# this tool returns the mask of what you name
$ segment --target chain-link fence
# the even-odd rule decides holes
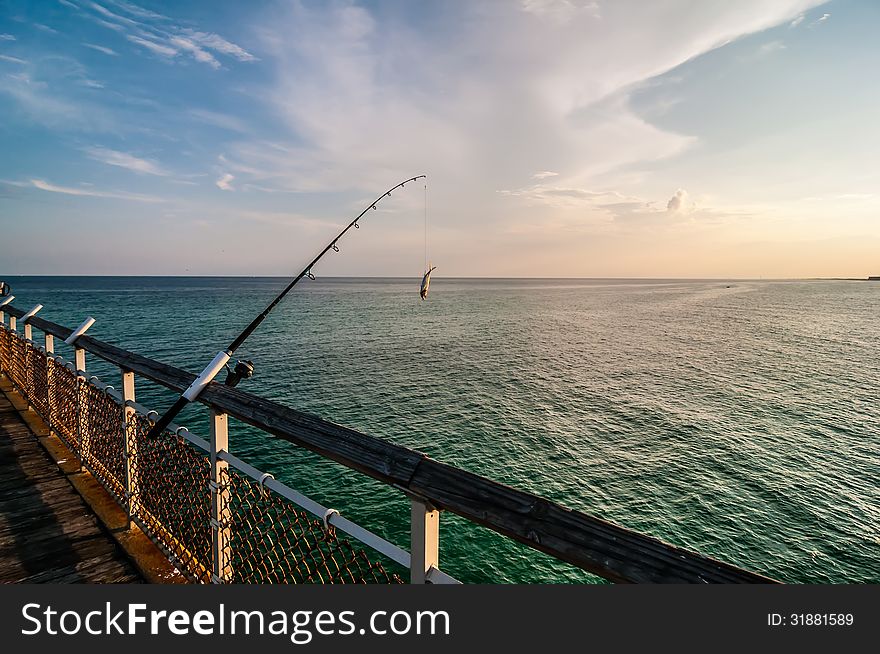
[[[198,448],[182,437],[167,430],[156,439],[147,439],[151,423],[145,416],[133,412],[129,421],[129,450],[136,453],[137,465],[132,484],[132,514],[142,527],[189,578],[204,583],[211,582],[212,559],[211,549],[212,537],[211,528],[210,460],[207,452]]]
[[[348,538],[339,536],[333,525],[309,513],[287,497],[265,487],[261,480],[270,477],[246,465],[247,473],[217,459],[212,465],[210,443],[174,426],[155,439],[146,438],[156,414],[124,399],[117,390],[76,372],[73,365],[28,342],[5,326],[0,326],[0,369],[50,428],[188,579],[200,583],[402,583],[408,569],[376,552],[369,554]]]
[[[230,572],[232,581],[240,583],[402,583],[402,568],[392,562],[371,561],[364,550],[355,547],[346,539],[339,538],[334,528],[310,516],[289,500],[266,489],[256,481],[232,468],[223,468],[220,476],[224,513],[230,534]]]

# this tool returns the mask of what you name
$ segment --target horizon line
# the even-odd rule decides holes
[[[858,277],[702,277],[697,276],[683,277],[671,277],[650,276],[646,277],[624,276],[575,277],[543,276],[445,276],[439,275],[433,279],[466,280],[636,280],[674,280],[711,281],[867,281],[870,276]],[[156,278],[212,278],[253,279],[257,278],[270,279],[290,279],[294,275],[234,275],[212,274],[103,274],[81,273],[41,273],[37,274],[19,273],[6,274],[5,277],[85,277]],[[421,276],[371,275],[324,275],[317,279],[415,279]]]

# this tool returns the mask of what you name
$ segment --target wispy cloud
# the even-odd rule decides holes
[[[166,57],[173,57],[178,54],[178,50],[172,47],[151,41],[132,34],[127,34],[126,37],[131,42],[142,46],[154,53]]]
[[[74,196],[106,198],[129,200],[141,202],[162,202],[162,199],[154,196],[124,192],[125,191],[104,191],[91,188],[81,188],[56,185],[41,179],[32,179],[25,182],[4,182],[8,184],[21,187],[31,186],[43,191]]]
[[[51,34],[57,34],[59,31],[47,25],[39,23],[34,23],[33,27],[41,31]]]
[[[27,61],[13,56],[5,55],[0,54],[0,60],[5,61],[12,63],[23,64],[27,64]]]
[[[29,73],[0,75],[0,94],[6,94],[15,100],[25,120],[58,129],[79,129],[87,131],[111,131],[116,128],[116,122],[105,108],[81,98],[74,101],[44,81],[35,78]],[[82,86],[83,77],[76,70],[69,81],[78,86]]]
[[[123,10],[132,15],[142,19],[151,20],[166,21],[170,20],[168,17],[153,11],[138,6],[125,0],[105,0],[110,4],[115,6]]]
[[[214,33],[200,31],[177,25],[168,17],[125,0],[103,0],[108,4],[112,5],[115,11],[98,2],[85,2],[78,13],[91,21],[122,34],[130,41],[169,61],[177,60],[179,55],[188,55],[194,60],[217,69],[222,67],[217,55],[227,56],[242,62],[250,62],[258,60],[255,56],[240,46]],[[77,5],[64,2],[73,8]]]
[[[117,52],[110,48],[105,46],[95,44],[83,42],[82,44],[83,46],[111,56],[118,56]]]
[[[801,14],[789,23],[789,28],[794,28],[801,24],[805,19],[805,15]]]
[[[560,175],[559,173],[550,171],[541,171],[533,174],[531,179],[541,180]]]
[[[249,131],[247,125],[240,119],[234,116],[204,109],[191,109],[188,113],[193,117],[199,120],[200,122],[205,123],[231,131],[244,133]]]
[[[757,58],[768,56],[776,52],[786,49],[785,44],[780,40],[776,40],[760,45],[755,54]]]
[[[216,69],[220,68],[220,63],[215,57],[205,50],[188,39],[181,36],[172,36],[169,41],[180,50],[185,51],[190,53],[196,61],[207,64]]]
[[[230,183],[236,178],[231,174],[227,174],[221,175],[223,176],[216,181],[216,186],[222,190],[226,191],[230,191],[235,190]]]
[[[14,35],[6,33],[2,33],[4,34],[0,34],[0,41],[14,41],[17,39]]]
[[[217,52],[231,56],[241,61],[257,61],[256,57],[239,46],[230,42],[216,34],[195,31],[188,29],[183,29],[183,33],[188,36],[191,41],[199,45],[213,50]]]
[[[89,157],[104,164],[110,165],[127,169],[137,173],[161,176],[167,176],[171,174],[154,161],[137,157],[128,153],[100,147],[90,147],[85,150]]]

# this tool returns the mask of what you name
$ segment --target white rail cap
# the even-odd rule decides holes
[[[1,300],[0,301],[0,307],[6,306],[6,305],[11,303],[15,298],[15,296],[11,295]]]
[[[26,324],[28,320],[29,320],[33,317],[43,308],[43,304],[37,304],[29,311],[22,316],[20,320],[22,324]]]
[[[88,317],[80,326],[76,328],[64,342],[69,345],[74,345],[77,339],[85,333],[96,321],[93,317]]]

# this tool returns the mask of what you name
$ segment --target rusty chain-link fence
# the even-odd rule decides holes
[[[333,525],[314,517],[288,498],[265,487],[262,480],[271,475],[254,476],[218,460],[212,464],[210,444],[179,427],[151,440],[146,437],[155,415],[132,402],[125,403],[121,394],[95,377],[87,378],[82,371],[2,325],[0,329],[0,371],[10,380],[14,388],[129,515],[188,579],[200,583],[402,583],[407,570],[404,566],[376,552],[369,554],[355,541],[339,535]]]

